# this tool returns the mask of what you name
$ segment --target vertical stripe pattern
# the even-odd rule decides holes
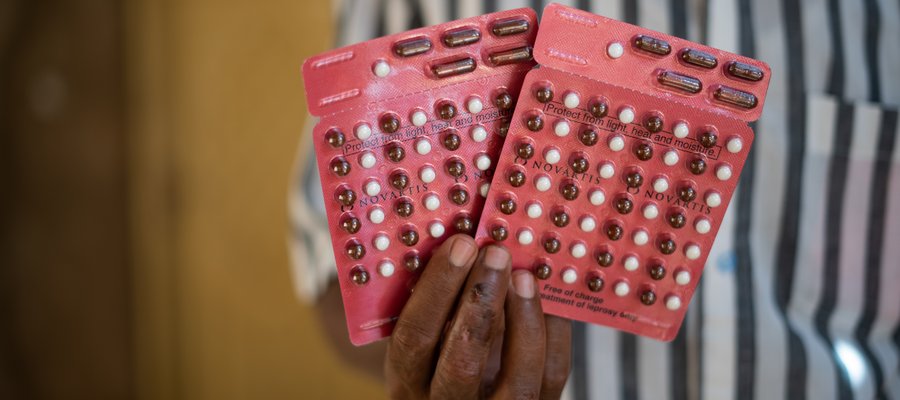
[[[579,322],[573,322],[572,329],[572,338],[573,348],[572,359],[573,363],[572,368],[571,377],[574,381],[574,395],[576,399],[585,399],[589,398],[588,389],[588,374],[587,361],[588,353],[586,344],[587,338],[587,327],[585,323]]]
[[[899,244],[900,240],[900,156],[897,150],[898,112],[889,108],[900,104],[900,0],[563,0],[566,4],[763,60],[772,65],[773,75],[763,116],[753,127],[757,135],[729,210],[679,334],[670,345],[604,328],[577,323],[573,325],[573,372],[565,395],[578,399],[779,399],[900,398],[900,292]],[[530,6],[540,13],[547,0],[450,0],[442,3],[425,0],[343,0],[338,11],[337,44],[343,45],[413,28],[505,9]],[[327,247],[327,233],[315,222],[323,219],[309,134],[304,135],[296,187],[292,192],[293,256],[304,279],[294,277],[299,291],[308,291],[325,282],[331,255],[316,256],[317,248]]]
[[[757,150],[751,149],[748,154],[737,191],[736,210],[737,218],[735,232],[736,284],[737,310],[737,354],[735,399],[753,399],[755,383],[755,333],[756,327],[753,294],[753,281],[749,234],[752,208],[751,204],[754,185],[754,170]],[[752,20],[751,0],[738,0],[739,28],[738,46],[740,54],[750,57],[755,57],[755,45]],[[750,126],[755,129],[755,123]]]
[[[843,95],[844,91],[845,74],[844,67],[844,58],[843,33],[840,6],[840,0],[828,0],[828,19],[830,27],[829,30],[833,47],[833,57],[829,79],[828,80],[829,84],[827,89],[827,93],[839,98]]]
[[[619,350],[619,356],[621,372],[621,398],[624,400],[632,400],[637,398],[637,363],[638,359],[637,354],[637,338],[633,335],[629,333],[620,333]]]
[[[878,303],[881,291],[881,269],[882,263],[881,250],[884,245],[885,213],[887,197],[888,181],[895,144],[898,121],[898,112],[884,112],[881,117],[876,156],[870,195],[870,205],[868,219],[868,228],[866,234],[864,293],[865,295],[863,312],[854,333],[855,338],[860,345],[867,361],[871,367],[875,386],[876,398],[887,398],[885,385],[884,372],[869,343],[869,336],[872,330],[879,307]]]
[[[880,20],[877,0],[864,0],[865,6],[865,52],[869,81],[870,94],[869,100],[873,102],[877,102],[881,101],[881,93],[878,55],[880,38],[879,35],[881,21]]]
[[[791,294],[795,270],[797,239],[799,227],[798,212],[802,200],[800,192],[791,189],[800,187],[805,143],[805,96],[803,72],[805,68],[803,59],[800,9],[798,0],[785,0],[783,4],[784,24],[787,28],[787,51],[785,55],[788,61],[789,69],[785,71],[788,76],[788,111],[789,120],[787,128],[789,162],[784,201],[782,209],[783,223],[779,236],[779,245],[775,267],[778,271],[774,284],[778,305],[784,317]],[[804,346],[795,332],[788,327],[789,348],[788,359],[789,376],[786,391],[786,399],[806,399],[806,354]]]
[[[848,162],[853,130],[853,107],[845,102],[839,108],[836,120],[836,129],[829,169],[829,180],[827,194],[826,217],[829,222],[825,232],[825,253],[822,280],[825,283],[819,305],[815,313],[815,325],[817,333],[829,348],[834,348],[834,342],[828,331],[829,320],[836,307],[837,295],[838,271],[840,258],[844,197],[847,175]],[[830,352],[832,361],[836,370],[837,379],[836,383],[840,399],[851,398],[849,376],[843,363],[841,363],[836,352]]]

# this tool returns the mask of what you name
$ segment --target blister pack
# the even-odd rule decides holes
[[[475,233],[492,174],[524,75],[535,66],[531,54],[537,28],[534,10],[516,9],[465,19],[388,36],[323,53],[305,61],[303,71],[310,113],[321,118],[313,132],[326,210],[351,341],[359,346],[388,336],[419,274],[434,248],[453,232]]]
[[[478,244],[500,243],[511,250],[514,268],[531,268],[538,278],[544,312],[606,326],[661,340],[671,340],[677,334],[754,138],[748,123],[760,117],[770,76],[768,65],[758,61],[553,3],[545,9],[533,54],[541,67],[527,73],[477,232]]]

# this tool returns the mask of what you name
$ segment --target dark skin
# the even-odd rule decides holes
[[[388,392],[392,398],[412,399],[429,398],[496,398],[559,399],[569,373],[571,352],[571,324],[568,320],[543,314],[535,279],[530,271],[511,271],[509,254],[503,247],[489,246],[478,249],[472,238],[464,235],[454,235],[437,249],[424,270],[398,320],[389,340],[353,351],[346,343],[346,332],[328,335],[338,342],[342,356],[353,359],[356,365],[363,364],[372,374],[376,373],[375,360],[379,352],[383,358],[383,371]],[[325,312],[332,300],[327,296],[319,310]],[[330,317],[325,326],[334,328],[334,317]]]

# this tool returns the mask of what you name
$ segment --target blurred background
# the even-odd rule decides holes
[[[383,397],[379,383],[340,363],[320,329],[314,309],[298,301],[292,288],[286,243],[287,222],[286,195],[294,154],[306,115],[300,69],[303,58],[332,47],[332,6],[325,1],[175,0],[0,0],[0,341],[0,399],[246,399]]]

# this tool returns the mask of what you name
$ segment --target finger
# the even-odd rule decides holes
[[[540,399],[559,399],[568,378],[571,366],[571,320],[551,315],[545,315],[546,337],[546,353]]]
[[[512,273],[512,290],[508,291],[505,309],[506,332],[504,338],[502,365],[496,388],[495,397],[502,399],[537,399],[541,390],[545,357],[545,324],[539,296],[536,296],[534,275],[528,270],[519,270]]]
[[[437,356],[436,352],[443,329],[450,316],[459,293],[466,280],[477,253],[477,247],[471,237],[464,235],[455,235],[447,240],[435,251],[417,283],[413,292],[398,319],[389,342],[385,363],[385,375],[389,392],[392,398],[420,397],[427,392],[431,379],[431,372]]]
[[[509,282],[510,255],[505,248],[494,246],[488,246],[483,249],[470,274],[464,290],[460,295],[457,312],[445,339],[436,367],[431,389],[432,398],[473,398],[478,397],[481,385],[481,380],[494,338],[499,335],[500,326],[503,320],[503,307]]]

